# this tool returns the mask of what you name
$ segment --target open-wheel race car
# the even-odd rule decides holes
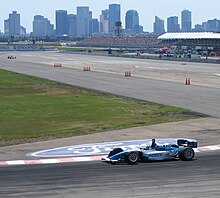
[[[185,161],[189,161],[194,159],[195,153],[193,149],[193,148],[197,148],[197,141],[193,140],[192,141],[185,139],[178,139],[176,144],[150,145],[143,148],[136,149],[134,150],[124,150],[121,148],[115,148],[111,151],[110,152],[107,157],[103,158],[102,157],[102,161],[107,162],[114,164],[122,162],[126,162],[132,164],[134,164],[138,162],[157,161],[171,160],[178,159]]]

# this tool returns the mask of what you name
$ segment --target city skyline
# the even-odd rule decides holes
[[[43,16],[39,15],[34,15],[33,26],[33,31],[31,35],[36,36],[60,36],[64,35],[73,36],[90,36],[94,33],[115,33],[117,25],[117,34],[121,33],[120,29],[122,28],[121,23],[121,10],[119,4],[110,4],[108,9],[102,11],[102,15],[100,15],[100,25],[98,19],[92,18],[92,11],[90,11],[88,6],[83,6],[77,7],[77,14],[68,14],[67,10],[56,10],[55,14],[56,20],[56,27],[54,30],[54,24],[51,24],[49,20]],[[201,24],[196,25],[195,28],[192,28],[192,15],[191,11],[187,10],[183,10],[181,13],[181,23],[180,25],[178,16],[171,16],[167,18],[167,32],[189,32],[193,31],[198,32],[220,32],[220,20],[214,19],[206,21]],[[4,20],[4,35],[22,35],[26,34],[26,28],[20,24],[20,14],[13,10],[8,19]],[[125,34],[139,33],[143,32],[143,26],[139,25],[139,13],[135,10],[129,10],[126,12],[125,23]],[[164,24],[164,20],[160,19],[159,17],[155,16],[154,29],[153,33],[160,35],[165,32]],[[102,30],[101,32],[99,29],[99,25]],[[107,20],[108,25],[107,26],[105,20]],[[103,27],[106,26],[104,30]]]
[[[0,29],[3,33],[4,29],[4,20],[8,19],[8,14],[15,10],[21,14],[21,25],[27,28],[28,33],[32,31],[32,22],[35,15],[42,15],[50,20],[52,24],[55,24],[55,10],[67,10],[69,14],[76,14],[76,10],[78,6],[89,6],[89,10],[93,12],[93,17],[99,19],[99,14],[100,16],[102,10],[108,9],[109,4],[121,4],[121,13],[122,25],[125,29],[125,17],[127,10],[134,9],[138,11],[140,20],[140,25],[144,26],[144,31],[152,32],[155,15],[159,17],[165,21],[165,28],[166,26],[166,19],[170,16],[177,16],[181,19],[181,11],[186,9],[192,11],[192,27],[205,21],[216,18],[219,19],[219,15],[218,6],[220,4],[219,0],[211,0],[208,2],[202,2],[198,0],[191,2],[190,0],[186,0],[183,2],[176,2],[176,0],[171,0],[167,2],[163,0],[159,0],[152,2],[146,3],[146,0],[141,0],[137,3],[132,0],[120,0],[116,1],[102,0],[96,0],[95,3],[88,0],[81,1],[77,0],[76,1],[66,0],[61,1],[57,0],[47,0],[46,3],[42,0],[37,0],[39,1],[32,0],[32,2],[27,4],[26,0],[2,0],[1,8],[0,23]]]

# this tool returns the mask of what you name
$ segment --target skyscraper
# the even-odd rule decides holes
[[[120,22],[121,20],[121,14],[120,5],[118,4],[110,4],[109,7],[109,31],[110,33],[114,32],[115,28],[115,24],[116,22]]]
[[[9,35],[9,19],[5,20],[4,21],[4,33],[5,35]]]
[[[99,31],[99,24],[98,19],[94,19],[93,17],[92,22],[92,26],[91,33],[93,34],[94,33],[98,33]]]
[[[77,7],[77,36],[88,36],[89,34],[89,21],[91,13],[89,13],[89,7],[83,6],[81,7]]]
[[[89,35],[92,35],[92,11],[89,11]]]
[[[40,15],[35,15],[37,16],[34,16],[33,25],[33,36],[37,37],[46,36],[52,36],[54,31],[54,27],[47,18],[43,18],[45,17]]]
[[[178,23],[178,17],[176,16],[172,16],[168,18],[167,21],[167,32],[179,32],[180,30],[180,25]]]
[[[76,15],[72,14],[69,14],[68,17],[68,35],[71,36],[77,36],[77,28]]]
[[[104,33],[108,33],[109,31],[109,11],[107,8],[106,10],[102,10],[102,14],[100,16],[100,32]]]
[[[57,10],[56,13],[56,36],[58,36],[67,35],[68,33],[68,24],[67,11],[65,10]]]
[[[138,33],[139,31],[139,15],[137,11],[135,10],[128,10],[126,14],[125,21],[125,29],[132,30],[134,32]]]
[[[206,23],[206,31],[211,32],[220,32],[220,20],[214,19],[212,20],[208,20]]]
[[[22,35],[26,35],[26,28],[22,26],[20,26],[20,34]]]
[[[17,13],[17,11],[13,11],[12,14],[9,14],[9,34],[12,35],[20,35],[20,14]]]
[[[201,24],[196,24],[195,27],[196,28],[192,31],[197,32],[205,32],[205,29],[204,24],[200,25]]]
[[[183,10],[181,13],[181,28],[182,32],[190,32],[192,29],[192,22],[191,15],[191,11],[187,10]]]
[[[158,35],[161,35],[165,33],[164,24],[164,20],[160,19],[159,17],[155,16],[154,29],[154,33]]]

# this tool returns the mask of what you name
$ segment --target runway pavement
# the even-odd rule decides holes
[[[0,197],[9,198],[21,197],[26,198],[32,197],[59,198],[63,197],[68,198],[72,197],[77,198],[119,198],[123,197],[132,198],[165,198],[169,197],[180,198],[205,198],[210,197],[215,198],[219,198],[220,194],[220,163],[219,152],[211,152],[205,155],[198,154],[195,160],[187,162],[181,161],[174,161],[147,163],[140,163],[136,165],[112,165],[101,162],[78,163],[74,164],[44,165],[36,165],[5,167],[0,167]]]

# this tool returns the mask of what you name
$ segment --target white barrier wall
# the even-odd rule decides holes
[[[10,46],[4,45],[0,45],[0,51],[39,51],[40,49],[40,47],[39,46],[31,45],[18,45]]]

